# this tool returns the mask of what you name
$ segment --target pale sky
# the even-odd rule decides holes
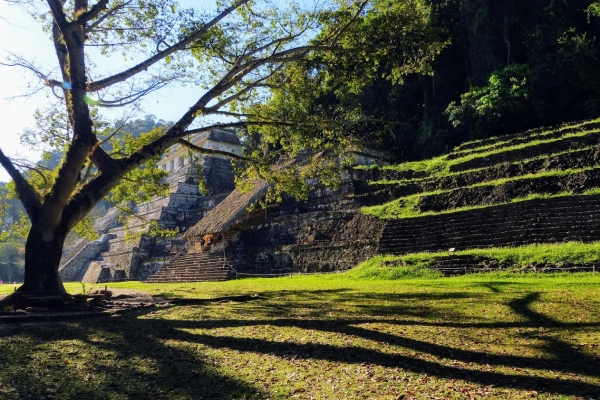
[[[14,98],[27,93],[28,83],[36,84],[37,80],[29,73],[21,68],[0,66],[0,147],[7,156],[11,157],[15,156],[37,160],[40,154],[19,144],[19,135],[25,128],[33,126],[33,114],[36,109],[54,99],[49,89],[45,89],[30,97]],[[8,52],[19,54],[45,68],[44,72],[52,71],[57,64],[52,45],[47,33],[18,7],[10,6],[6,1],[0,1],[0,62],[5,60]],[[158,118],[165,120],[176,120],[199,98],[198,89],[193,87],[164,89],[150,96],[143,102],[140,117],[146,114],[154,114]],[[9,176],[0,166],[0,181],[9,181]],[[201,3],[191,0],[180,2],[186,5]],[[118,64],[117,68],[110,68],[114,73],[125,67]],[[123,109],[112,114],[115,118],[123,114]]]

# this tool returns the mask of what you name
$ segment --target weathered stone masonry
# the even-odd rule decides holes
[[[475,248],[519,246],[536,243],[551,243],[571,241],[591,242],[600,240],[600,196],[580,195],[526,201],[503,205],[491,206],[481,209],[428,216],[387,221],[379,243],[378,254],[402,254],[410,252],[446,250],[453,247],[459,250]]]

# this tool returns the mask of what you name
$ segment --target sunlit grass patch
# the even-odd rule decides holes
[[[548,264],[571,263],[575,264],[600,262],[600,242],[587,243],[577,242],[535,244],[526,246],[461,250],[450,254],[446,252],[426,252],[395,256],[391,255],[376,256],[360,264],[345,274],[347,277],[391,279],[412,278],[433,278],[441,276],[434,271],[429,275],[420,271],[425,271],[432,267],[436,262],[450,257],[463,256],[479,257],[496,260],[500,266],[517,270],[525,266],[536,264],[543,265]],[[514,276],[514,272],[506,271],[496,271],[494,272],[486,272],[482,279],[493,279],[497,277],[505,278]],[[555,277],[562,275],[569,278],[572,274],[567,273],[563,274],[551,274]],[[532,274],[532,276],[547,279],[543,274]]]
[[[67,322],[0,326],[0,393],[5,399],[44,398],[128,399],[133,398],[204,399],[237,399],[310,398],[327,399],[470,398],[527,399],[533,396],[546,399],[600,397],[600,377],[595,366],[600,355],[598,322],[600,318],[600,274],[543,275],[495,274],[432,279],[415,273],[393,279],[361,279],[351,273],[343,274],[298,276],[272,279],[246,279],[223,282],[156,284],[133,282],[109,284],[109,288],[139,290],[176,297],[215,297],[258,293],[254,301],[210,303],[200,306],[154,307],[126,315]],[[429,254],[417,254],[404,258],[404,264],[419,268]],[[68,284],[67,289],[81,292],[81,284]],[[382,257],[382,261],[396,262],[396,258]],[[578,253],[575,245],[564,252]],[[87,285],[90,291],[105,285]]]

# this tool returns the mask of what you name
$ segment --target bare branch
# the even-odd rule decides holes
[[[212,149],[203,148],[195,145],[188,141],[180,138],[177,142],[183,146],[189,148],[189,149],[203,154],[216,155],[221,155],[253,163],[254,162],[252,159],[232,153],[224,151]]]
[[[296,121],[286,121],[266,120],[264,121],[244,121],[240,122],[220,123],[210,125],[185,131],[181,136],[182,137],[191,134],[199,133],[214,129],[240,128],[252,125],[259,125],[282,126],[297,126],[300,124]]]
[[[49,74],[43,72],[35,65],[30,61],[19,55],[8,51],[9,57],[6,62],[0,62],[0,65],[10,67],[18,67],[23,68],[33,73],[39,80],[41,84],[31,91],[14,97],[12,98],[24,97],[28,97],[40,91],[45,87],[50,87],[53,93],[57,98],[63,98],[55,92],[55,88],[64,88],[63,82],[49,78]]]
[[[0,65],[11,67],[21,67],[26,69],[34,73],[40,80],[44,81],[48,80],[47,75],[43,73],[32,63],[20,56],[13,53],[9,53],[10,56],[14,57],[15,60],[11,62],[10,57],[8,62],[0,62]]]
[[[111,100],[106,100],[102,99],[97,101],[96,105],[102,107],[112,108],[125,106],[134,103],[143,97],[152,92],[160,89],[164,87],[170,83],[167,79],[163,81],[155,81],[148,87],[139,91],[117,99]]]
[[[121,131],[121,130],[127,123],[130,118],[133,115],[134,111],[133,109],[128,116],[122,120],[120,125],[110,134],[109,134],[107,138],[100,142],[99,145],[105,144],[106,143]]]
[[[229,7],[193,33],[177,43],[160,52],[131,68],[113,76],[88,84],[88,91],[96,91],[110,86],[116,83],[121,82],[145,70],[154,64],[162,60],[166,57],[175,52],[184,49],[190,44],[201,37],[205,33],[238,8],[247,3],[250,0],[240,0],[230,7]]]
[[[276,39],[263,45],[256,48],[251,51],[245,52],[238,58],[238,62],[244,61],[244,60],[269,48],[274,46],[276,47],[275,52],[279,47],[279,46],[287,42],[293,41],[305,33],[309,29],[306,27],[295,34],[281,38]]]
[[[273,85],[263,84],[263,82],[274,75],[278,71],[283,67],[280,65],[272,71],[266,76],[259,79],[252,84],[248,84],[245,88],[234,94],[220,101],[216,104],[205,109],[203,113],[212,113],[218,110],[231,102],[239,99],[253,90],[262,87],[273,87]]]
[[[87,26],[86,31],[89,32],[93,31],[95,29],[103,22],[108,18],[115,14],[116,12],[130,4],[133,0],[130,0],[126,2],[113,8],[107,12],[91,24]]]
[[[48,185],[48,181],[45,175],[42,171],[43,170],[50,171],[50,169],[48,168],[43,167],[39,166],[32,166],[35,164],[29,163],[20,163],[16,161],[13,158],[13,163],[16,167],[26,169],[29,171],[32,171],[38,175],[43,181],[43,185],[44,191],[43,189],[42,195],[44,195],[47,191],[49,189]]]
[[[369,3],[369,0],[364,0],[359,6],[354,14],[347,23],[332,31],[327,35],[321,39],[320,43],[333,42],[337,41],[342,34],[355,22],[360,15],[365,9]]]
[[[116,43],[108,43],[94,44],[90,44],[86,43],[85,46],[88,47],[105,47],[103,48],[110,47],[125,46],[134,44],[136,42],[118,42]]]

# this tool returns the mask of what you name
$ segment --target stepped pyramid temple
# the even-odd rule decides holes
[[[170,195],[137,206],[137,220],[156,221],[163,228],[178,228],[179,234],[173,238],[142,236],[133,242],[125,240],[126,230],[118,223],[116,210],[111,210],[95,224],[101,238],[92,242],[82,239],[71,244],[64,252],[61,274],[65,281],[105,282],[130,279],[157,282],[220,280],[248,275],[273,275],[297,272],[322,272],[348,269],[377,254],[403,254],[419,252],[518,246],[537,243],[600,242],[600,119],[463,144],[448,154],[431,160],[381,167],[382,160],[379,154],[369,152],[357,153],[358,166],[344,171],[342,187],[338,190],[317,186],[306,202],[289,198],[265,210],[248,211],[248,207],[260,199],[268,188],[264,182],[256,182],[250,192],[242,193],[234,188],[231,159],[218,155],[200,155],[192,160],[182,148],[174,147],[158,164],[169,173]],[[210,130],[191,139],[197,146],[241,154],[241,144],[232,132]],[[499,264],[491,258],[456,256],[450,254],[432,266],[447,271],[463,271],[496,268]],[[198,189],[198,172],[210,191],[203,196]],[[532,268],[561,268],[569,266],[540,265]]]
[[[142,236],[134,241],[126,240],[127,229],[118,222],[119,210],[111,209],[94,224],[100,238],[92,242],[82,238],[68,246],[63,253],[60,273],[64,281],[103,282],[126,280],[146,280],[150,282],[221,280],[246,274],[287,274],[298,271],[328,270],[341,270],[351,268],[357,260],[365,260],[375,253],[373,238],[377,236],[383,225],[379,220],[358,214],[359,205],[350,198],[352,189],[349,176],[345,177],[346,185],[339,191],[318,187],[306,203],[287,199],[278,206],[249,213],[248,208],[264,196],[268,187],[263,181],[256,182],[250,193],[242,193],[234,187],[232,159],[222,155],[195,154],[192,158],[187,150],[177,144],[157,164],[168,173],[169,195],[137,206],[134,217],[129,218],[129,230],[134,231],[150,221],[156,221],[161,228],[176,229],[181,233],[174,238]],[[212,130],[197,135],[189,140],[196,146],[242,155],[242,146],[236,135],[230,131]],[[364,163],[374,163],[379,155],[374,152],[357,153],[357,158]],[[208,194],[200,194],[199,178],[207,189]]]

